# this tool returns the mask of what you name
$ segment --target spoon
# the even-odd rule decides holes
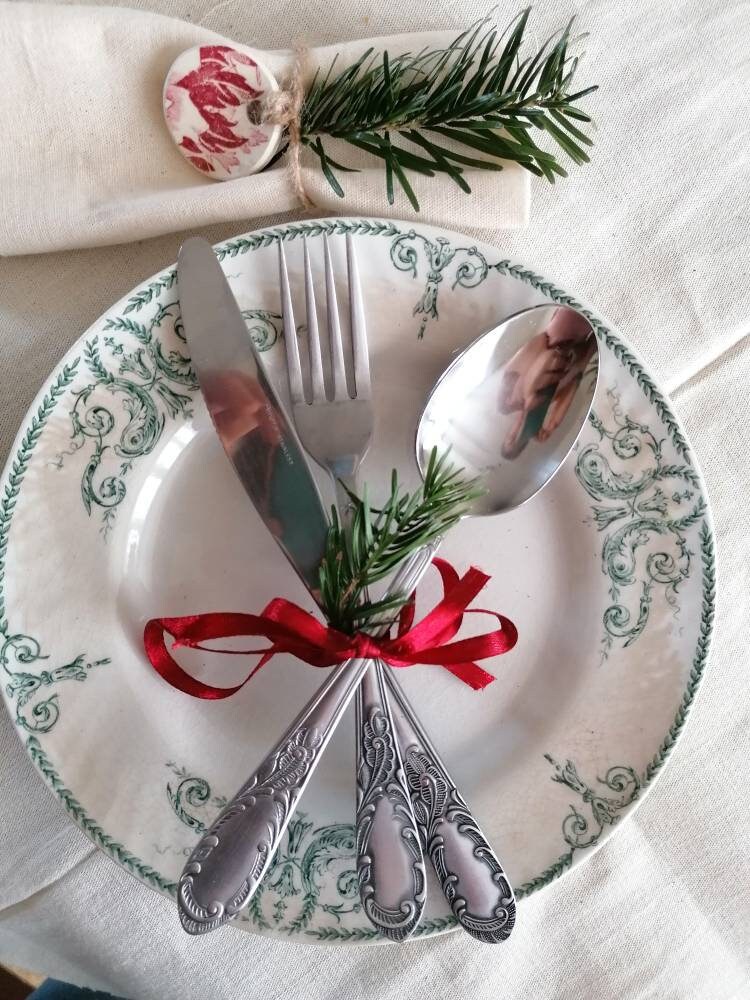
[[[503,514],[525,503],[548,484],[563,463],[583,428],[591,407],[598,374],[598,350],[592,326],[582,314],[566,306],[543,305],[523,310],[477,339],[458,355],[439,379],[428,398],[420,420],[416,438],[416,459],[423,476],[434,448],[441,453],[449,449],[453,463],[480,480],[485,492],[474,502],[468,517]]]
[[[567,307],[541,306],[518,314],[467,347],[443,374],[428,399],[419,424],[416,441],[416,458],[423,477],[433,449],[450,450],[452,459],[470,476],[478,478],[487,491],[473,503],[469,516],[501,515],[534,497],[558,471],[575,442],[590,411],[598,374],[598,350],[591,325],[582,315]],[[423,850],[430,858],[457,921],[471,935],[489,944],[507,939],[515,921],[515,899],[507,876],[390,669],[382,672],[390,693],[391,710]]]
[[[598,352],[593,330],[586,319],[570,307],[545,305],[517,313],[475,341],[452,362],[429,396],[417,433],[417,460],[422,474],[432,446],[451,447],[454,458],[487,488],[467,517],[506,513],[535,496],[558,472],[585,424],[593,400],[598,370]],[[369,665],[368,659],[349,660],[334,670],[206,832],[188,859],[177,888],[182,926],[191,934],[205,933],[233,918],[249,903],[278,848],[298,800]],[[458,894],[451,869],[463,856],[455,846],[463,824],[455,823],[447,848],[435,856],[444,869],[443,888],[459,921],[469,930],[474,919],[490,931],[493,921],[501,926],[497,936],[483,939],[499,941],[512,926],[515,903],[500,867],[481,834],[472,821],[474,856],[489,852],[493,862],[489,878],[470,878]],[[435,774],[420,767],[425,756],[453,796],[456,789],[399,692],[396,700],[403,744],[413,751],[411,758],[412,795],[433,849],[438,835],[429,825],[442,819],[424,803]],[[437,540],[408,559],[392,581],[389,593],[410,593],[424,574],[441,542]]]

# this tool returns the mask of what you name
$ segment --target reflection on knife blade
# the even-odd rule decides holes
[[[192,238],[182,246],[178,261],[178,280],[183,327],[202,392],[221,442],[262,519],[310,588],[317,590],[318,569],[324,548],[327,528],[318,491],[294,433],[263,370],[233,294],[208,242]]]

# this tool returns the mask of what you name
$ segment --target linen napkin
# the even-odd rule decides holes
[[[202,177],[179,153],[164,124],[161,90],[170,65],[183,50],[196,45],[233,43],[212,31],[173,18],[122,8],[25,3],[0,1],[0,58],[4,81],[0,115],[0,255],[14,255],[120,243],[199,226],[295,210],[301,206],[283,159],[259,174],[219,182]],[[386,200],[384,170],[380,161],[331,146],[333,157],[361,170],[343,175],[346,198],[337,197],[312,159],[302,158],[302,182],[318,216],[335,212],[359,215],[392,216],[451,226],[464,225],[479,229],[518,228],[526,224],[530,200],[528,172],[510,162],[502,172],[466,171],[472,194],[466,196],[449,178],[410,176],[421,207],[417,215],[401,191],[392,207]],[[456,30],[392,36],[310,50],[306,66],[326,68],[337,54],[337,67],[344,68],[372,44],[393,54],[447,45],[456,35]],[[282,84],[295,59],[291,50],[257,53]]]

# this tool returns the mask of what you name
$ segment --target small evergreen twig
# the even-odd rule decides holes
[[[568,176],[554,153],[542,149],[534,139],[535,130],[544,133],[578,165],[589,160],[584,147],[594,143],[580,128],[593,120],[575,104],[598,88],[594,85],[574,92],[572,83],[580,58],[568,54],[572,18],[563,32],[546,40],[534,56],[520,56],[530,11],[527,7],[501,34],[488,16],[477,22],[445,49],[406,53],[396,57],[369,49],[350,67],[333,76],[335,58],[324,77],[316,73],[301,110],[300,141],[319,158],[322,171],[337,196],[345,196],[336,172],[352,170],[329,157],[321,137],[326,136],[339,139],[384,161],[387,200],[393,204],[398,183],[417,212],[420,207],[407,175],[410,171],[427,176],[448,175],[465,193],[471,193],[464,169],[502,170],[502,160],[511,160],[554,183],[556,176]]]
[[[330,625],[349,634],[367,627],[375,618],[397,611],[409,595],[398,594],[372,601],[367,595],[368,588],[391,574],[411,553],[446,533],[469,509],[473,500],[482,495],[477,480],[468,480],[449,464],[447,453],[439,457],[433,449],[421,488],[412,493],[402,491],[396,471],[392,473],[390,494],[381,508],[371,508],[365,489],[361,498],[350,492],[352,509],[347,524],[342,524],[334,507],[319,579],[322,608]]]

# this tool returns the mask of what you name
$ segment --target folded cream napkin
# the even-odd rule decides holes
[[[199,44],[232,44],[216,33],[176,19],[123,8],[0,2],[0,60],[4,79],[0,115],[0,254],[12,255],[118,243],[208,224],[299,209],[299,200],[282,161],[260,173],[223,182],[205,179],[182,158],[164,125],[161,90],[170,65],[183,50]],[[528,173],[511,163],[501,172],[466,171],[473,193],[465,196],[449,179],[412,177],[421,208],[417,216],[401,191],[392,207],[386,201],[383,165],[363,153],[360,172],[343,175],[346,198],[337,197],[312,161],[302,160],[303,185],[319,214],[391,215],[453,226],[462,225],[489,229],[522,227],[527,221],[529,203]],[[327,67],[335,54],[342,69],[372,44],[396,53],[447,44],[456,31],[393,36],[311,50],[307,65]],[[292,51],[258,52],[263,61],[281,81],[293,65]]]

